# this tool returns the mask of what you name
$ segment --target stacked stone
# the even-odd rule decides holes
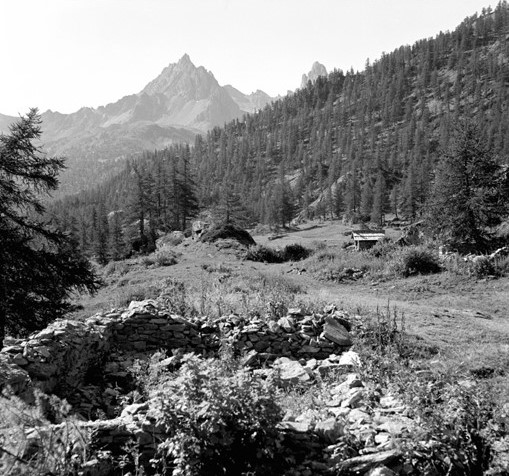
[[[383,469],[382,475],[413,474],[412,466],[405,463],[399,448],[407,436],[415,431],[417,423],[407,416],[408,410],[399,399],[390,394],[380,394],[377,400],[369,399],[365,383],[357,373],[343,373],[340,382],[325,390],[322,396],[325,405],[320,408],[310,408],[298,415],[289,410],[278,427],[282,437],[281,452],[287,448],[294,459],[294,470],[286,474],[298,476],[341,474],[352,474],[373,475],[371,471]],[[157,444],[169,437],[166,428],[156,425],[158,409],[153,400],[142,403],[132,404],[124,408],[120,416],[112,420],[81,423],[79,427],[86,430],[93,447],[111,451],[114,455],[129,441],[135,441],[140,454],[140,464],[147,465],[156,452]],[[91,470],[97,468],[101,461],[88,462]],[[344,364],[344,371],[353,370],[353,364]],[[351,351],[350,362],[358,361],[358,357]],[[352,446],[358,447],[358,455],[352,456]],[[315,368],[315,377],[319,379],[319,374]]]
[[[288,315],[277,320],[260,320],[252,321],[243,327],[227,322],[222,328],[223,334],[230,338],[236,349],[242,353],[256,351],[260,357],[266,360],[273,360],[279,356],[291,357],[296,359],[309,358],[326,359],[329,355],[340,353],[351,346],[352,342],[348,329],[344,326],[349,326],[343,314],[332,308],[328,314],[304,315],[300,309],[290,309]]]
[[[118,315],[119,319],[113,323],[113,342],[121,350],[141,351],[163,349],[171,350],[176,349],[206,355],[212,355],[218,351],[221,339],[230,342],[239,354],[244,354],[254,350],[265,360],[273,360],[279,356],[325,359],[332,354],[339,354],[353,344],[349,334],[349,325],[344,314],[332,308],[325,314],[304,315],[300,309],[290,309],[288,315],[277,320],[248,320],[235,315],[225,316],[212,322],[207,319],[189,319],[170,313],[156,301],[149,300],[140,302],[133,302],[127,311]]]
[[[13,386],[8,375],[11,373],[18,376],[18,381],[21,373],[26,374],[24,389],[13,387],[15,393],[20,393],[35,385],[45,393],[56,393],[65,398],[71,390],[81,385],[89,369],[100,365],[105,355],[110,349],[110,319],[103,319],[91,318],[84,322],[65,320],[57,320],[42,331],[31,335],[29,339],[6,347],[2,350],[1,359],[10,370],[3,377],[0,382],[0,388],[6,385]]]
[[[204,318],[189,319],[173,314],[158,301],[148,300],[132,303],[127,310],[101,314],[91,317],[84,321],[58,320],[42,331],[31,336],[28,340],[6,347],[0,354],[0,365],[3,370],[0,380],[0,388],[10,384],[18,395],[34,384],[46,393],[55,393],[66,399],[77,388],[83,385],[87,372],[91,369],[99,369],[113,351],[142,352],[163,349],[170,351],[178,349],[183,352],[192,352],[206,356],[216,356],[222,341],[230,342],[239,355],[256,354],[252,361],[272,361],[281,356],[297,359],[325,359],[333,354],[340,354],[352,344],[349,332],[349,324],[342,313],[333,308],[326,309],[324,314],[304,315],[300,309],[290,309],[287,315],[277,320],[250,320],[235,315],[225,316],[214,321]]]
[[[219,347],[219,326],[209,326],[208,321],[196,319],[192,320],[171,313],[159,303],[153,299],[139,302],[133,301],[127,311],[118,315],[118,319],[112,324],[113,336],[112,342],[119,350],[141,352],[149,350],[168,349],[166,350],[181,349],[186,352],[193,352],[206,355],[216,351]]]

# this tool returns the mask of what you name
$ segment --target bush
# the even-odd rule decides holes
[[[220,239],[233,239],[247,247],[256,245],[255,241],[247,231],[233,224],[224,224],[220,225],[215,225],[201,235],[200,241],[212,243]]]
[[[501,258],[495,259],[495,266],[498,274],[502,276],[509,274],[509,256],[506,256]]]
[[[282,263],[284,260],[281,252],[272,248],[266,246],[260,245],[251,248],[246,252],[245,259],[250,261],[272,263]]]
[[[142,257],[141,261],[144,266],[148,267],[152,266],[159,267],[169,266],[173,265],[177,263],[177,255],[173,252],[169,250],[158,250],[158,251],[147,256]]]
[[[283,251],[283,255],[284,261],[299,261],[305,259],[310,255],[311,251],[299,244],[294,243],[286,246]]]
[[[369,254],[377,258],[386,258],[394,254],[399,248],[397,244],[388,238],[386,237],[377,242],[372,248],[368,250]]]
[[[288,261],[299,261],[308,257],[311,253],[311,251],[299,244],[291,244],[286,246],[283,250],[274,249],[266,246],[260,245],[250,248],[245,255],[245,259],[258,262],[275,263],[282,263]]]
[[[86,432],[80,427],[78,417],[69,415],[70,405],[54,396],[49,396],[36,389],[34,405],[30,405],[18,397],[8,395],[4,392],[0,397],[0,421],[2,422],[0,430],[0,473],[4,476],[17,476],[28,475],[35,476],[58,475],[76,475],[81,465],[90,458],[89,437]]]
[[[406,277],[419,274],[427,274],[438,273],[441,269],[438,257],[430,250],[421,246],[416,246],[404,249],[398,254],[394,265],[396,273],[402,276]]]
[[[103,276],[106,277],[116,274],[123,276],[129,272],[129,265],[122,261],[110,261],[103,269]]]
[[[159,444],[159,463],[164,474],[196,475],[253,474],[279,474],[274,468],[278,438],[276,426],[282,419],[282,411],[275,402],[275,391],[273,387],[247,371],[239,368],[230,361],[222,360],[204,360],[189,354],[174,379],[166,381],[156,395],[156,425],[166,427],[171,436]]]
[[[155,261],[156,265],[160,267],[173,265],[177,263],[177,259],[176,254],[172,252],[167,250],[160,250],[155,253]]]
[[[503,421],[496,414],[496,402],[490,385],[475,379],[459,370],[443,370],[432,364],[426,369],[421,353],[424,349],[419,350],[404,332],[404,322],[398,325],[395,311],[392,318],[389,311],[381,314],[368,325],[363,320],[361,329],[357,331],[358,352],[363,365],[357,369],[363,381],[370,382],[367,393],[377,401],[382,393],[398,396],[407,409],[408,416],[420,424],[401,436],[397,444],[404,454],[405,464],[413,468],[412,474],[443,474],[458,475],[491,474],[507,474],[507,463],[493,451],[505,436],[507,429]],[[500,472],[485,472],[491,464],[492,469],[505,468]],[[429,348],[430,355],[437,351]],[[425,371],[417,374],[416,369]]]
[[[494,276],[499,273],[493,261],[489,257],[485,256],[477,256],[471,263],[470,267],[469,267],[471,274],[478,278],[482,278],[488,276]]]

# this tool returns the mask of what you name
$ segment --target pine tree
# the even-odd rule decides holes
[[[109,255],[110,259],[115,261],[121,259],[125,257],[125,241],[122,226],[121,213],[117,211],[111,213],[111,220],[109,224],[110,229],[109,234],[110,239],[109,246]]]
[[[341,218],[341,216],[344,210],[344,204],[343,195],[344,193],[341,188],[340,184],[337,184],[334,190],[333,196],[333,200],[334,214],[339,218]]]
[[[68,235],[43,222],[44,206],[41,197],[56,189],[58,184],[58,174],[64,166],[63,159],[46,157],[34,144],[41,137],[40,120],[36,109],[32,109],[27,115],[11,126],[9,134],[0,136],[0,340],[1,347],[6,331],[14,335],[23,335],[43,327],[49,322],[64,313],[70,306],[68,299],[74,290],[95,291],[100,283],[93,272],[89,262],[80,254],[77,243]]]
[[[370,176],[365,176],[364,181],[361,192],[360,205],[360,213],[363,221],[365,220],[369,220],[371,213],[373,205],[373,186],[369,177]]]
[[[386,205],[387,201],[386,194],[386,189],[385,180],[381,171],[379,171],[375,184],[373,194],[373,205],[371,213],[371,221],[381,226],[383,225],[383,217],[386,210]]]
[[[427,205],[426,224],[433,234],[445,243],[460,251],[484,251],[489,247],[490,237],[490,228],[499,223],[508,210],[506,193],[507,171],[498,165],[492,153],[487,146],[487,140],[481,135],[477,126],[468,122],[458,127],[454,142],[449,151],[443,155],[437,169],[433,190]]]
[[[104,203],[101,202],[97,210],[96,229],[94,247],[94,253],[96,258],[98,262],[102,265],[107,264],[109,255],[108,243],[109,229],[108,224],[108,220]]]
[[[185,145],[183,148],[180,160],[180,178],[177,182],[179,189],[179,207],[181,211],[181,230],[185,230],[187,228],[189,220],[196,215],[199,209],[198,203],[195,192],[196,186],[191,173],[190,158],[190,151],[189,146]]]

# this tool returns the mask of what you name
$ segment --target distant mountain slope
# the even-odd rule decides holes
[[[274,203],[287,201],[290,187],[297,211],[323,216],[356,215],[369,219],[384,213],[397,213],[409,217],[417,216],[428,195],[435,166],[440,155],[450,144],[456,125],[465,120],[475,121],[501,162],[509,163],[509,4],[504,0],[493,10],[489,9],[466,19],[452,32],[439,33],[436,37],[422,40],[384,55],[361,72],[335,70],[325,77],[316,62],[311,71],[314,81],[305,76],[306,86],[268,106],[242,123],[233,122],[211,131],[197,142],[194,158],[203,203],[213,204],[223,189],[238,195],[247,209],[261,221],[270,221],[275,214]]]
[[[259,90],[248,95],[246,95],[230,85],[223,86],[233,100],[237,103],[241,110],[247,113],[253,113],[264,108],[264,107],[275,99],[271,97],[263,91]]]
[[[6,133],[8,130],[9,125],[13,123],[18,118],[1,114],[0,115],[0,133]]]
[[[139,93],[126,96],[115,102],[98,108],[83,108],[71,114],[47,111],[42,114],[43,144],[48,153],[67,157],[67,170],[61,175],[61,187],[58,194],[63,195],[93,186],[101,180],[121,169],[121,159],[145,150],[161,149],[173,143],[187,142],[192,143],[196,134],[241,117],[246,113],[262,108],[273,100],[261,90],[247,96],[231,86],[221,87],[212,73],[201,66],[196,68],[186,53],[177,63],[168,65],[159,76],[147,84]],[[0,131],[5,130],[16,118],[0,115]]]
[[[196,137],[195,147],[189,151],[193,173],[201,207],[214,210],[241,210],[242,218],[274,224],[288,223],[288,217],[350,217],[378,221],[383,213],[397,213],[401,217],[416,218],[427,199],[438,159],[452,142],[456,125],[465,120],[475,121],[501,163],[509,164],[509,4],[503,1],[494,11],[488,10],[466,19],[454,32],[439,33],[435,38],[426,39],[384,55],[360,73],[335,71],[307,83],[306,87],[272,103],[241,121],[232,121]],[[108,211],[125,210],[135,197],[127,167],[123,172],[90,192],[55,203],[53,211],[67,222],[80,218],[80,232],[90,230],[94,208]],[[148,194],[156,205],[161,202],[161,188],[171,183],[148,158],[143,163]],[[146,204],[145,215],[167,214],[168,209]],[[165,152],[182,158],[182,152],[174,147]],[[173,204],[169,208],[170,212],[179,207]]]

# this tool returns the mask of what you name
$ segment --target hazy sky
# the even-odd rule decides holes
[[[14,115],[27,112],[29,107],[37,107],[42,111],[49,109],[67,113],[85,106],[95,107],[115,101],[125,95],[138,92],[166,66],[177,61],[186,52],[194,63],[212,71],[220,84],[231,84],[247,94],[259,88],[274,96],[299,87],[302,74],[309,71],[313,61],[321,61],[330,71],[334,68],[362,70],[368,57],[372,62],[382,53],[456,27],[466,17],[498,3],[490,0],[0,0],[0,113]]]

